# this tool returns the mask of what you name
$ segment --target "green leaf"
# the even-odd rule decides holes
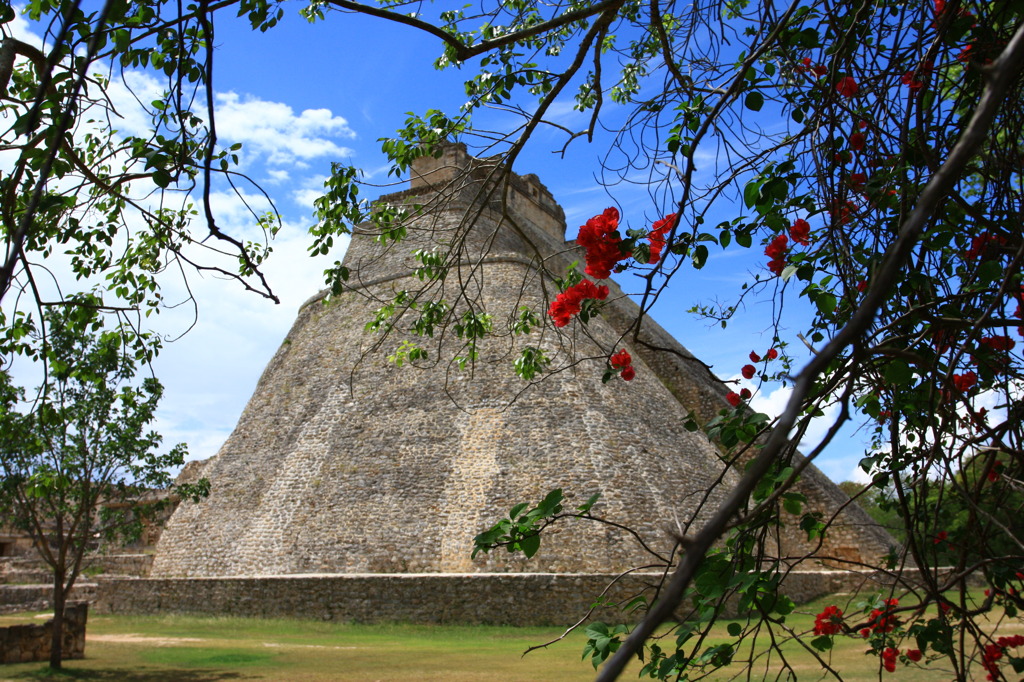
[[[743,195],[745,204],[747,208],[753,208],[757,203],[758,198],[760,194],[761,184],[756,180],[750,182],[745,186]],[[739,235],[737,235],[737,242],[741,241]]]
[[[891,384],[902,385],[907,385],[911,383],[913,379],[913,373],[909,365],[904,361],[900,359],[894,359],[884,368],[884,375],[887,382]]]
[[[539,549],[541,538],[539,534],[529,536],[525,537],[519,541],[519,545],[526,557],[531,558],[536,554]]]
[[[833,645],[832,637],[827,635],[822,635],[812,640],[811,645],[816,649],[820,651],[827,651],[831,649]]]
[[[820,313],[824,316],[830,315],[835,309],[837,305],[837,299],[833,294],[821,291],[815,299],[815,303]]]
[[[743,628],[738,622],[732,622],[727,625],[727,630],[730,636],[737,637],[742,633]]]
[[[747,108],[753,111],[759,111],[762,109],[764,102],[764,97],[760,92],[755,90],[748,93],[745,99],[744,104]]]

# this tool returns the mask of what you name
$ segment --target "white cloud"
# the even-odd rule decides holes
[[[287,170],[277,169],[269,169],[267,172],[267,182],[271,184],[279,184],[287,181],[290,179],[290,175]]]
[[[307,109],[296,116],[292,107],[280,102],[270,102],[251,96],[242,96],[233,92],[216,94],[218,136],[225,140],[241,142],[251,151],[256,151],[265,156],[268,164],[281,165],[325,157],[347,157],[353,154],[351,150],[336,144],[331,138],[353,139],[355,135],[345,119],[326,109]]]

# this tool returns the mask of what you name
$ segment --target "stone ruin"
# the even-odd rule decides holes
[[[41,624],[29,624],[0,627],[0,664],[6,664],[48,661],[51,653],[53,619]],[[84,658],[88,604],[84,602],[66,605],[64,612],[64,626],[61,655],[62,659],[80,659]]]
[[[609,299],[584,332],[576,322],[560,334],[548,328],[486,340],[473,367],[461,371],[445,361],[459,351],[451,336],[428,350],[427,368],[398,367],[385,356],[401,341],[363,331],[374,310],[399,291],[419,289],[412,250],[458,247],[464,282],[501,329],[522,304],[542,313],[557,290],[549,273],[562,274],[580,254],[566,241],[564,213],[536,176],[513,176],[482,200],[496,166],[469,156],[462,145],[449,145],[440,158],[423,158],[414,165],[410,189],[381,197],[377,205],[411,209],[407,241],[385,247],[366,226],[356,229],[343,263],[353,272],[344,292],[325,303],[326,291],[310,299],[264,372],[233,434],[199,472],[213,483],[208,500],[180,504],[159,541],[150,578],[180,579],[310,575],[610,574],[650,562],[627,532],[597,523],[574,522],[552,527],[533,560],[501,551],[471,557],[472,539],[520,502],[538,502],[550,488],[562,487],[578,504],[596,492],[602,495],[593,512],[636,530],[659,552],[668,553],[674,541],[668,529],[705,518],[691,512],[709,489],[708,515],[736,477],[712,442],[682,426],[691,410],[706,421],[727,405],[725,384],[653,320],[645,316],[638,337],[626,333],[640,309],[612,281]],[[811,508],[837,517],[823,547],[811,547],[792,518],[778,539],[783,557],[813,553],[832,568],[872,562],[887,551],[892,539],[812,465],[799,484]],[[514,374],[512,361],[524,344],[544,348],[561,370],[529,385]],[[600,382],[609,350],[624,347],[633,355],[636,379]]]

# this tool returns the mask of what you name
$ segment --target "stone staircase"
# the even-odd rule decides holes
[[[44,562],[34,555],[12,557],[0,557],[0,614],[28,611],[44,611],[52,608],[52,574]],[[68,599],[93,602],[97,587],[97,581],[107,578],[146,577],[152,562],[152,556],[145,554],[97,554],[89,557],[83,574],[79,577]]]

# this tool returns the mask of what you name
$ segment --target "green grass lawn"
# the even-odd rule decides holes
[[[373,681],[412,680],[456,682],[463,681],[571,681],[593,679],[593,667],[580,656],[586,638],[580,631],[553,646],[522,656],[525,649],[559,636],[558,628],[524,628],[475,626],[358,625],[280,619],[270,620],[166,615],[139,617],[89,614],[86,660],[68,661],[62,679],[102,680],[136,680],[152,682],[211,682],[219,680]],[[943,665],[924,667],[900,666],[896,674],[879,673],[877,657],[865,655],[867,643],[856,637],[836,637],[836,646],[826,660],[849,680],[897,679],[901,682],[950,679]],[[801,681],[822,679],[825,672],[821,664],[792,641],[784,645],[783,651]],[[45,677],[46,667],[39,663],[0,666],[0,680],[30,680]],[[802,606],[785,621],[796,631],[807,631],[826,600]],[[0,626],[33,619],[32,613],[0,617]],[[760,667],[751,679],[774,679],[774,675]],[[640,664],[634,663],[622,679],[636,679]],[[718,673],[710,679],[726,680],[739,671],[734,666],[728,675]],[[725,621],[715,631],[727,642]],[[1000,628],[1002,634],[1020,631],[1019,624],[1015,630]],[[744,658],[752,654],[749,648],[740,651]],[[777,669],[777,655],[769,665]]]

